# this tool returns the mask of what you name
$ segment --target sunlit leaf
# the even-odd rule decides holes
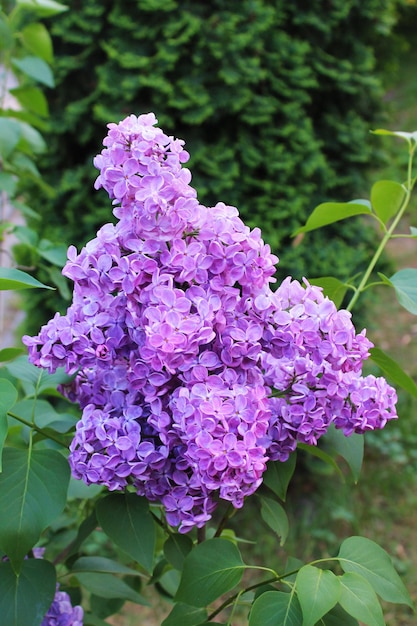
[[[261,502],[261,514],[262,518],[266,523],[280,538],[280,546],[284,545],[288,535],[289,529],[289,523],[287,515],[284,509],[278,502],[264,496],[260,496]]]
[[[417,316],[417,269],[411,268],[406,268],[399,271],[389,278],[395,290],[399,303],[407,310]]]
[[[411,607],[413,606],[409,594],[394,567],[390,556],[376,543],[366,538],[357,536],[353,536],[346,539],[342,544],[338,556],[341,567],[346,572],[355,572],[367,580],[378,595],[385,601],[396,603],[404,603]]]
[[[410,133],[401,131],[394,131],[383,129],[376,129],[372,131],[370,131],[374,134],[384,136],[395,136],[401,138],[405,140],[409,143],[413,140],[417,141],[417,133],[415,132]]]
[[[304,226],[301,227],[295,231],[294,235],[301,233],[308,232],[334,223],[347,218],[359,215],[372,215],[372,213],[367,206],[361,203],[346,203],[329,202],[318,205],[312,212]]]
[[[55,568],[48,561],[41,559],[29,559],[24,562],[18,577],[14,572],[10,562],[0,562],[0,613],[2,626],[33,626],[41,623],[53,600],[55,594],[56,580]]]
[[[303,618],[300,604],[295,594],[278,591],[267,591],[257,598],[253,604],[251,610],[249,617],[249,626],[301,626]]]
[[[196,546],[185,558],[183,571],[179,588],[176,595],[176,600],[192,606],[204,607],[228,591],[234,588],[241,580],[245,567],[239,551],[235,544],[223,538],[213,538]]]
[[[148,571],[152,571],[156,534],[154,521],[149,511],[149,506],[146,499],[135,494],[111,494],[97,503],[96,511],[98,520],[104,531],[117,545]]]
[[[39,22],[35,23],[30,23],[22,30],[21,35],[24,46],[33,54],[42,59],[48,63],[52,63],[53,59],[53,51],[51,38],[47,29],[42,23]]]
[[[17,0],[16,3],[17,5],[36,12],[40,17],[48,17],[68,10],[68,7],[63,4],[56,2],[53,0]]]
[[[62,454],[53,449],[41,450],[29,450],[9,448],[5,448],[3,454],[3,471],[0,475],[0,548],[8,555],[14,569],[18,571],[22,564],[24,557],[38,540],[42,531],[60,514],[64,507],[70,474],[69,464]]]
[[[389,180],[379,180],[373,186],[371,192],[371,200],[372,206],[375,212],[385,225],[394,216],[396,215],[401,206],[406,194],[404,187],[400,183]]]
[[[340,582],[333,572],[329,570],[324,570],[310,565],[306,565],[300,569],[297,575],[296,582],[296,586],[297,596],[301,606],[303,615],[303,626],[314,626],[316,622],[336,605],[340,596]]]
[[[370,357],[372,361],[378,365],[378,366],[391,381],[395,385],[400,387],[415,397],[417,397],[417,386],[413,379],[406,373],[398,363],[380,349],[378,348],[370,348]]]
[[[48,103],[46,97],[40,89],[34,86],[24,85],[9,90],[24,108],[42,117],[48,116]]]
[[[341,305],[348,288],[347,284],[333,277],[321,277],[319,278],[309,278],[309,282],[313,285],[320,286],[323,290],[324,295],[334,302],[338,309]]]
[[[27,56],[20,59],[14,58],[12,61],[13,66],[34,80],[49,87],[54,87],[54,81],[51,69],[47,63],[37,56]]]
[[[0,268],[0,290],[17,290],[31,288],[39,288],[54,289],[51,287],[45,285],[30,275],[20,270],[13,268]]]

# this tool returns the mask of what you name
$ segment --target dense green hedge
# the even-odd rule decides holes
[[[92,236],[100,223],[111,220],[110,208],[104,192],[94,192],[92,158],[100,149],[108,121],[117,121],[128,114],[154,111],[165,131],[185,139],[192,158],[190,164],[200,201],[210,205],[220,200],[237,206],[246,222],[259,226],[281,260],[279,272],[297,277],[334,274],[342,278],[354,274],[368,252],[368,243],[358,224],[334,228],[311,235],[297,248],[292,247],[290,235],[318,202],[331,199],[348,200],[364,191],[363,176],[375,143],[367,133],[378,123],[381,109],[381,85],[376,73],[376,52],[388,51],[396,1],[392,0],[215,0],[67,0],[70,10],[52,22],[56,59],[57,88],[48,94],[52,123],[47,139],[49,148],[40,168],[55,191],[54,198],[41,197],[34,189],[30,205],[43,215],[42,236],[80,245]]]

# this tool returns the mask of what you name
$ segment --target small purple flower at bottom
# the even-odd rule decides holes
[[[83,626],[83,610],[81,606],[72,606],[69,595],[63,591],[59,591],[59,586],[58,584],[54,599],[50,607],[41,624],[41,626]]]

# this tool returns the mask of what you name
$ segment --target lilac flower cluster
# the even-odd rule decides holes
[[[106,190],[113,202],[117,225],[105,224],[79,254],[71,246],[63,273],[75,282],[73,301],[65,316],[57,314],[35,337],[24,337],[32,362],[52,372],[61,365],[76,378],[64,392],[84,410],[69,451],[73,476],[119,491],[132,484],[139,494],[163,504],[169,523],[184,532],[195,526],[200,527],[210,518],[219,497],[241,508],[245,497],[259,488],[268,459],[285,461],[300,441],[314,446],[332,422],[347,435],[382,427],[395,416],[396,393],[383,379],[360,374],[371,344],[363,332],[357,335],[348,312],[340,310],[314,286],[287,279],[274,291],[270,288],[278,260],[263,241],[259,229],[250,230],[239,217],[237,209],[220,202],[210,209],[200,204],[191,184],[191,174],[183,165],[189,158],[182,141],[164,134],[152,113],[110,124],[102,153],[93,161],[100,171],[95,186]]]

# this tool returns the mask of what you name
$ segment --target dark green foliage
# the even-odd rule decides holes
[[[108,121],[117,121],[129,114],[154,111],[165,132],[184,138],[191,155],[190,167],[201,202],[210,205],[220,200],[238,207],[245,222],[261,227],[265,238],[280,257],[280,278],[290,273],[295,277],[333,274],[343,279],[356,273],[369,254],[369,239],[357,221],[311,234],[296,248],[291,247],[291,235],[317,203],[327,200],[349,200],[363,193],[363,177],[373,149],[373,140],[368,131],[377,124],[381,108],[381,86],[376,73],[375,51],[389,47],[389,32],[394,20],[395,0],[252,0],[82,0],[68,0],[69,11],[55,19],[52,27],[56,56],[56,88],[48,95],[52,120],[48,143],[49,148],[41,169],[56,193],[53,198],[40,198],[35,190],[30,205],[43,214],[43,236],[80,245],[93,236],[98,225],[111,220],[110,205],[104,192],[94,193],[92,157],[99,152]]]

